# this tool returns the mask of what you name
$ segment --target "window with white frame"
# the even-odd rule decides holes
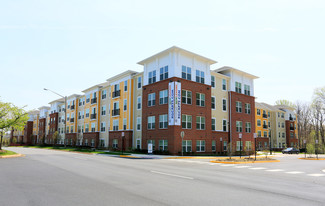
[[[227,100],[226,99],[222,99],[222,111],[225,111],[223,112],[227,111]]]
[[[261,126],[261,120],[258,119],[257,122],[257,126]]]
[[[266,139],[267,135],[267,131],[264,131],[263,134],[263,135]]]
[[[155,116],[148,116],[148,124],[147,128],[150,129],[155,129]]]
[[[113,120],[113,131],[118,131],[119,129],[119,120],[117,119],[115,120]]]
[[[124,99],[123,104],[123,110],[126,111],[127,109],[127,99]]]
[[[148,84],[151,84],[156,82],[156,70],[149,72],[148,79],[149,77],[148,81]]]
[[[201,116],[197,116],[196,119],[196,129],[199,130],[204,130],[205,128],[205,117]]]
[[[159,115],[159,128],[162,129],[167,129],[168,122],[167,118],[167,114],[162,114],[164,115]]]
[[[107,95],[107,90],[102,90],[102,99],[106,99]]]
[[[228,145],[227,141],[224,141],[223,148],[224,151],[227,151],[227,143]]]
[[[204,152],[205,150],[205,140],[197,140],[196,143],[196,152]]]
[[[222,90],[225,91],[227,90],[227,83],[226,79],[222,79]]]
[[[141,117],[137,117],[137,131],[141,131]]]
[[[159,150],[163,151],[167,151],[168,149],[168,140],[159,140]]]
[[[152,150],[155,151],[155,140],[149,140],[148,139],[147,144],[152,144]]]
[[[284,128],[284,123],[280,124],[282,125],[282,128]]]
[[[183,152],[192,152],[192,140],[183,140],[182,143],[182,148]]]
[[[137,149],[141,149],[141,141],[142,140],[138,139],[136,141],[136,147]]]
[[[85,132],[89,132],[89,124],[85,124]]]
[[[214,88],[215,88],[215,76],[212,75],[211,78],[211,87]]]
[[[205,105],[205,94],[201,93],[196,93],[196,105],[199,106],[204,107]]]
[[[252,146],[250,145],[252,145],[251,142],[252,141],[246,141],[245,144],[247,152],[248,151],[252,151]]]
[[[211,123],[212,126],[211,127],[212,131],[215,131],[216,129],[216,119],[214,118],[212,118]]]
[[[250,122],[246,122],[245,128],[246,132],[246,133],[250,133],[251,131],[251,123]]]
[[[106,106],[107,105],[101,107],[101,115],[104,115],[102,116],[106,115]]]
[[[242,121],[236,121],[236,131],[238,132],[242,132],[243,131],[242,128]]]
[[[258,130],[257,133],[258,137],[262,137],[262,134],[260,130]]]
[[[191,67],[187,67],[183,65],[182,66],[182,78],[184,79],[191,80]]]
[[[242,111],[242,102],[238,101],[236,101],[236,112],[241,113]]]
[[[101,132],[105,132],[106,130],[105,122],[101,122]]]
[[[112,143],[112,147],[116,149],[118,148],[118,139],[113,139]]]
[[[196,70],[196,82],[204,84],[205,81],[204,72],[199,70]]]
[[[142,88],[142,80],[141,75],[139,78],[138,76],[137,83],[137,87],[138,89]]]
[[[182,90],[182,103],[185,104],[192,104],[192,92],[187,90]]]
[[[251,105],[249,103],[245,103],[245,112],[246,114],[250,114],[251,112]]]
[[[163,91],[159,91],[159,102],[160,106],[162,104],[167,104],[168,102],[168,90],[161,90]]]
[[[241,151],[243,148],[243,141],[236,141],[236,151]]]
[[[244,94],[250,96],[250,85],[246,85],[245,83],[244,88]]]
[[[163,80],[167,79],[168,77],[168,66],[164,66],[166,67],[161,67],[160,70],[160,81]]]
[[[128,89],[128,81],[126,81],[128,80],[124,81],[124,91],[127,91]]]
[[[216,103],[215,100],[216,98],[212,96],[211,99],[211,108],[214,109],[216,108],[216,104],[215,106]]]
[[[238,82],[235,82],[235,91],[238,93],[243,93],[241,92],[242,86],[242,84]]]
[[[216,141],[214,140],[212,140],[212,144],[211,147],[213,152],[217,151],[216,150]]]
[[[127,128],[127,119],[125,117],[123,120],[123,130],[126,130]]]
[[[192,117],[191,115],[187,115],[183,114],[182,117],[182,128],[185,129],[191,129],[192,127]]]
[[[223,131],[227,131],[227,120],[222,120]]]
[[[141,109],[141,105],[142,99],[140,95],[138,98],[137,96],[137,108],[138,110]]]
[[[155,106],[155,100],[156,102],[155,97],[155,93],[152,93],[148,94],[148,106],[150,107],[151,106]]]
[[[86,118],[89,118],[89,108],[87,108],[86,111]]]
[[[96,124],[95,123],[91,123],[91,132],[95,132],[96,130]]]

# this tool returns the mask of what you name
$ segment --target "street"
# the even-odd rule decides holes
[[[19,206],[42,206],[107,205],[251,205],[325,205],[325,161],[298,160],[298,155],[281,155],[277,157],[281,162],[275,163],[243,164],[239,165],[210,163],[207,159],[134,159],[120,158],[101,155],[91,155],[50,150],[25,148],[8,148],[11,150],[27,156],[19,158],[0,159],[0,183],[2,187],[0,195],[0,205]]]

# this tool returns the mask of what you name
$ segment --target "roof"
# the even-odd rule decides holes
[[[47,104],[52,104],[56,102],[64,102],[64,98],[59,98],[61,99],[57,99],[50,102]]]
[[[293,111],[296,109],[287,105],[275,105],[274,107],[278,108],[279,109],[285,109]]]
[[[109,82],[102,82],[104,83],[97,84],[86,89],[81,92],[85,92],[84,93],[88,91],[96,88],[100,88],[105,87],[109,85]]]
[[[260,78],[256,76],[243,71],[229,66],[225,66],[223,67],[222,67],[218,69],[214,70],[214,71],[219,73],[225,71],[233,71],[235,72],[251,78],[254,79]]]
[[[39,110],[44,109],[48,109],[49,111],[50,107],[46,106],[42,106],[38,108]]]
[[[113,82],[121,78],[123,78],[130,75],[134,75],[138,73],[138,72],[132,70],[128,70],[124,72],[123,72],[108,79],[105,81]]]
[[[69,96],[66,98],[69,99],[76,97],[77,98],[82,95],[77,94],[73,94]]]
[[[193,56],[197,57],[201,59],[210,63],[210,65],[213,64],[217,63],[217,61],[213,60],[197,54],[186,50],[176,46],[173,46],[169,48],[151,56],[137,63],[138,64],[143,65],[147,62],[157,57],[168,54],[170,52],[179,51],[187,54]]]
[[[280,110],[276,107],[263,102],[259,103],[260,102],[255,102],[255,107],[258,108],[259,108],[271,111],[278,111]]]

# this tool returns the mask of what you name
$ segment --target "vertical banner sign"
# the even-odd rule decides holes
[[[174,82],[170,82],[169,85],[168,93],[169,95],[168,112],[168,125],[174,125],[175,123],[175,85],[174,87],[175,83]]]
[[[175,82],[175,101],[174,99],[175,105],[175,125],[176,125],[180,126],[181,124],[181,83],[179,82]]]

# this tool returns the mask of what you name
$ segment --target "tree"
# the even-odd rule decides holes
[[[11,103],[7,103],[0,101],[0,132],[1,137],[0,142],[0,151],[2,148],[2,142],[4,133],[12,128],[19,129],[17,130],[22,130],[24,127],[28,119],[29,118],[27,113],[25,112],[24,108],[20,108],[16,106]]]
[[[290,101],[288,100],[278,100],[274,103],[277,105],[283,105],[291,107],[295,109],[296,109],[296,105]]]
[[[53,141],[53,145],[56,145],[57,142],[60,135],[59,135],[58,131],[55,131],[52,136]]]

